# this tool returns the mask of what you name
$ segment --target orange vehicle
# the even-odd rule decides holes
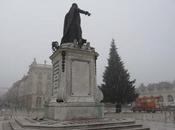
[[[134,105],[132,108],[133,112],[137,111],[142,112],[140,111],[155,112],[160,110],[159,99],[160,97],[159,96],[155,97],[151,96],[149,97],[143,96],[145,97],[140,97],[135,100]]]

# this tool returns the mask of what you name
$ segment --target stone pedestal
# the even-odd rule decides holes
[[[96,85],[96,60],[98,55],[95,51],[94,49],[87,45],[83,45],[81,48],[77,47],[74,43],[68,43],[66,44],[62,44],[58,50],[51,55],[50,59],[52,60],[53,68],[53,80],[52,97],[47,107],[47,111],[46,114],[48,118],[56,120],[68,120],[77,119],[102,118],[103,116],[103,104],[99,102],[103,99],[102,94],[98,87]]]
[[[64,103],[50,104],[49,106],[48,113],[51,113],[48,116],[48,118],[56,120],[72,120],[87,119],[102,118],[103,116],[103,105],[100,103],[89,103],[85,102],[87,103]]]

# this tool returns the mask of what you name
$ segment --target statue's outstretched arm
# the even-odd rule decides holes
[[[80,13],[90,16],[91,14],[87,11],[83,11],[85,10],[78,9],[79,13]]]

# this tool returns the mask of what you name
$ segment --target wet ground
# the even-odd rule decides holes
[[[151,130],[175,130],[175,113],[173,112],[154,113],[131,113],[133,112],[129,113],[123,113],[117,114],[113,112],[114,113],[109,113],[105,115],[105,116],[113,118],[122,118],[126,117],[136,119],[137,122],[142,124],[147,127],[151,128]]]
[[[175,130],[175,123],[167,123],[163,122],[149,121],[138,121],[136,122],[141,123],[145,126],[151,128],[151,130]]]
[[[126,117],[131,118],[131,117],[136,119],[136,122],[143,124],[146,128],[147,127],[151,128],[151,130],[175,130],[175,125],[174,114],[173,116],[171,112],[169,115],[167,113],[165,117],[165,114],[156,113],[154,114],[149,113],[151,114],[143,113],[135,113],[123,114],[125,113],[121,114],[112,113],[110,114],[105,114],[105,116],[113,118],[116,118],[121,119],[125,117],[126,119]],[[7,121],[7,120],[8,119],[4,120],[6,118],[4,118],[5,116],[0,116],[0,130],[2,130],[2,122]]]

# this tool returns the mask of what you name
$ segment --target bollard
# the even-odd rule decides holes
[[[167,121],[167,116],[166,111],[164,111],[165,117],[164,115],[165,119],[164,117],[165,124]]]
[[[175,111],[173,111],[173,121],[175,124]]]

